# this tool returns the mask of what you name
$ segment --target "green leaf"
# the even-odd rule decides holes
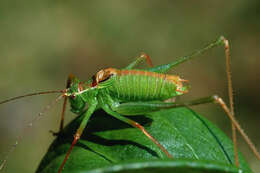
[[[207,120],[190,109],[186,108],[175,108],[151,113],[140,116],[131,116],[130,118],[142,124],[147,130],[151,134],[173,155],[174,159],[170,159],[150,140],[138,129],[136,129],[110,116],[102,111],[98,111],[94,113],[81,138],[74,148],[68,160],[65,165],[63,172],[77,173],[80,172],[88,173],[127,172],[127,173],[134,172],[150,173],[161,172],[179,172],[191,173],[220,172],[252,172],[241,154],[239,154],[239,160],[240,164],[239,171],[234,165],[233,145],[230,139],[214,125]],[[37,171],[42,173],[47,172],[56,172],[61,164],[73,140],[73,136],[83,117],[79,116],[68,125],[62,134],[60,134],[50,147],[49,150],[43,159]]]

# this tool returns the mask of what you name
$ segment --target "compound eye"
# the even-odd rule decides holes
[[[92,78],[93,81],[96,81],[96,75],[93,75]]]
[[[92,82],[91,87],[95,87],[97,84],[96,75],[93,75],[92,78]]]
[[[74,95],[73,93],[70,97],[74,100],[76,97],[75,93]]]

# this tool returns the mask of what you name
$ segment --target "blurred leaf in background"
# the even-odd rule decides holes
[[[120,68],[126,66],[142,51],[150,55],[155,65],[162,64],[174,61],[176,57],[185,55],[204,46],[222,34],[229,39],[231,46],[233,78],[235,93],[235,103],[236,115],[242,125],[259,149],[260,147],[260,135],[257,130],[259,119],[259,102],[260,60],[259,55],[260,35],[260,2],[256,0],[246,1],[223,1],[189,1],[185,2],[165,1],[133,1],[127,0],[101,1],[37,1],[1,0],[0,5],[0,77],[1,81],[0,86],[1,91],[0,100],[38,90],[63,89],[68,75],[72,73],[79,77],[83,81],[88,79],[101,68],[112,67]],[[34,172],[53,139],[48,130],[57,130],[62,105],[58,104],[41,120],[35,123],[32,130],[24,132],[21,131],[35,115],[56,96],[37,96],[2,105],[0,109],[0,135],[1,139],[0,150],[1,158],[15,140],[18,135],[25,132],[25,136],[8,161],[8,168],[5,172]],[[187,100],[217,94],[227,99],[227,85],[225,71],[224,48],[217,48],[196,59],[179,66],[172,72],[189,80],[192,86],[191,91],[180,99]],[[207,117],[221,127],[227,134],[231,134],[230,121],[222,114],[222,110],[214,105],[204,105],[193,108],[198,112],[209,116]],[[253,170],[260,170],[259,163],[240,138],[239,147],[246,156]],[[75,117],[73,113],[67,113],[67,121]]]

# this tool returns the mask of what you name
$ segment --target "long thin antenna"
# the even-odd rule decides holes
[[[54,93],[64,93],[64,90],[54,90],[52,91],[47,91],[39,92],[31,93],[15,97],[11,98],[5,100],[0,102],[0,104],[2,104],[15,100],[26,97],[37,95],[49,94]]]
[[[46,106],[43,109],[39,114],[38,112],[38,116],[36,116],[25,128],[24,126],[23,133],[22,132],[20,136],[17,137],[15,142],[14,144],[10,146],[10,148],[7,153],[4,159],[0,165],[0,172],[3,169],[10,155],[14,150],[18,144],[24,136],[25,132],[26,131],[32,127],[34,123],[44,116],[44,115],[49,109],[53,107],[54,104],[58,102],[61,98],[65,96],[64,94],[60,95],[59,95],[56,99]],[[27,96],[38,95],[40,93],[40,94],[55,93],[59,93],[59,91],[48,91],[46,92],[42,92],[29,94],[23,96],[19,96],[14,98],[9,99],[6,101],[0,103],[4,103],[8,101],[8,100],[10,101],[15,99],[20,98]]]

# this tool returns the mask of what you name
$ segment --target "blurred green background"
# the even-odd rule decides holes
[[[121,68],[133,61],[140,52],[145,52],[150,55],[155,65],[163,64],[174,61],[176,57],[186,55],[223,35],[229,39],[231,45],[232,63],[236,115],[242,126],[260,150],[259,115],[259,99],[260,59],[259,55],[260,35],[260,1],[254,0],[249,1],[239,0],[223,1],[225,0],[213,1],[156,1],[147,0],[139,1],[121,0],[107,1],[59,1],[39,1],[1,0],[0,5],[0,96],[0,100],[19,95],[37,91],[64,88],[66,79],[70,73],[74,74],[83,81],[88,79],[96,72],[102,68],[111,67]],[[9,148],[15,141],[17,136],[23,134],[23,139],[8,160],[5,172],[34,172],[53,139],[48,130],[57,130],[61,109],[61,102],[48,111],[45,117],[35,123],[33,128],[23,133],[22,129],[56,96],[50,95],[28,98],[6,104],[0,105],[0,159],[2,159]],[[227,86],[225,68],[224,50],[220,47],[212,50],[200,57],[177,67],[171,72],[191,81],[192,90],[182,98],[186,100],[217,94],[224,98],[227,102]],[[214,122],[230,136],[230,123],[221,109],[213,104],[194,107],[194,109]],[[239,138],[239,147],[242,151],[255,172],[260,169],[260,163],[250,151],[241,138]],[[67,122],[76,116],[68,111],[66,118]]]

